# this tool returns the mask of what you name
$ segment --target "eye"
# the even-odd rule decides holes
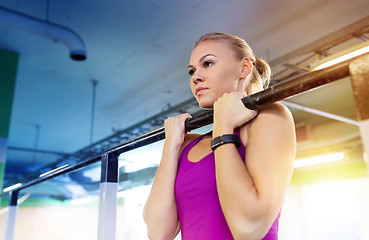
[[[213,62],[208,60],[206,62],[205,60],[203,64],[204,68],[205,68],[209,67],[213,65]]]
[[[195,72],[193,69],[189,69],[188,74],[191,76],[193,76]]]

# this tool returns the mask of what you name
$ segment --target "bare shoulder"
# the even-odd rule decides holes
[[[259,136],[266,134],[270,136],[271,132],[275,132],[277,128],[281,131],[288,129],[288,133],[294,131],[294,122],[293,117],[290,111],[287,107],[280,103],[272,103],[262,106],[259,110],[259,114],[253,120],[242,126],[241,131],[241,136],[242,140],[246,142],[250,136],[250,132],[255,132]]]
[[[271,114],[277,117],[277,116],[282,117],[288,118],[292,120],[292,115],[290,111],[287,107],[280,103],[276,102],[277,103],[273,103],[265,105],[260,108],[260,112],[259,115],[267,114]]]
[[[287,107],[280,103],[271,103],[273,104],[268,104],[260,108],[258,116],[253,120],[252,126],[256,126],[263,125],[263,127],[268,127],[264,125],[271,125],[271,127],[275,127],[276,125],[280,123],[284,123],[288,125],[290,124],[294,125],[293,117],[290,111]]]
[[[287,107],[280,103],[272,103],[261,107],[258,115],[253,121],[250,125],[249,133],[249,137],[261,139],[269,139],[271,141],[285,141],[281,138],[291,138],[292,140],[295,133],[295,129],[293,117],[291,112]],[[267,138],[264,136],[268,136]]]

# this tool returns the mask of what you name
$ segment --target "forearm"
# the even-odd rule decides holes
[[[179,150],[175,149],[167,144],[164,144],[162,159],[156,174],[152,188],[144,209],[144,219],[147,225],[149,236],[153,236],[153,240],[157,235],[161,239],[167,239],[172,238],[176,231],[178,223],[178,219],[174,193],[174,185],[177,171]]]
[[[293,171],[293,164],[296,146],[296,141],[292,116],[288,109],[282,105],[278,104],[270,104],[261,108],[257,118],[255,118],[249,128],[241,128],[240,133],[243,143],[246,144],[245,162],[243,162],[234,144],[226,144],[217,148],[215,154],[217,184],[221,206],[230,228],[236,239],[243,239],[245,235],[247,239],[260,239],[267,233],[283,203],[285,196]],[[219,120],[217,125],[214,120],[213,135],[214,137],[225,134],[233,133],[233,129],[234,125],[225,123]]]
[[[271,220],[273,218],[267,215],[271,215],[267,203],[263,199],[255,185],[253,180],[248,171],[237,150],[233,144],[225,144],[215,150],[216,177],[218,193],[223,212],[227,220],[229,226],[235,239],[243,239],[247,236],[247,239],[261,239],[270,226],[268,224]]]

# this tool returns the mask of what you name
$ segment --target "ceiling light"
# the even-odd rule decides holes
[[[69,166],[69,164],[65,164],[67,165],[64,165],[55,169],[51,170],[40,175],[39,176],[39,177],[43,177],[59,170],[68,166]]]
[[[8,192],[21,186],[23,185],[20,183],[16,183],[18,184],[15,184],[6,188],[3,189],[3,192]]]
[[[341,160],[345,159],[344,158],[344,153],[340,152],[338,153],[330,154],[309,158],[297,160],[294,163],[294,168],[302,167],[307,166],[319,164],[329,162]]]
[[[369,41],[367,41],[360,44],[354,46],[350,48],[328,57],[323,59],[315,64],[314,63],[315,67],[312,68],[313,70],[314,71],[329,67],[338,63],[351,59],[360,55],[362,55],[369,52]]]

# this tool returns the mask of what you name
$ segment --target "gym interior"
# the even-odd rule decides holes
[[[268,99],[278,94],[278,86],[289,86],[283,92],[292,92],[272,101],[282,102],[292,113],[295,124],[297,147],[294,170],[282,210],[279,225],[279,240],[369,240],[369,178],[368,174],[369,134],[369,0],[308,0],[247,1],[237,0],[176,1],[162,0],[113,1],[51,0],[17,1],[1,0],[0,7],[0,239],[13,240],[59,240],[122,239],[133,240],[148,239],[142,212],[161,158],[164,139],[161,129],[166,118],[187,112],[194,116],[204,111],[199,107],[190,90],[187,66],[194,43],[201,35],[210,32],[224,32],[234,34],[245,39],[259,56],[269,63],[273,72]],[[207,133],[213,125],[207,123],[193,129],[195,133]]]

